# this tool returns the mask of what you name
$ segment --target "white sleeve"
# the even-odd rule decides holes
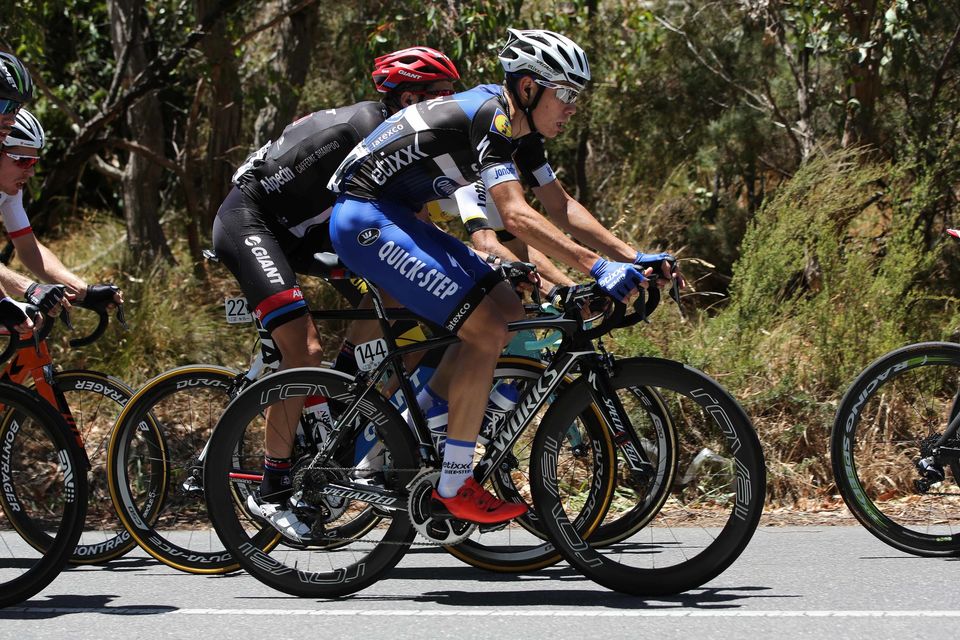
[[[11,238],[32,233],[30,222],[23,205],[23,195],[22,190],[13,196],[8,196],[0,200],[0,212],[6,232]]]

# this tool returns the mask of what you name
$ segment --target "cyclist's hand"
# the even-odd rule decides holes
[[[62,309],[70,309],[70,304],[66,297],[66,289],[63,285],[43,284],[34,282],[26,290],[25,295],[27,302],[37,307],[40,311],[46,315],[55,316],[59,314]]]
[[[646,275],[648,272],[656,278],[658,286],[662,288],[674,280],[678,283],[676,284],[681,288],[685,286],[685,281],[678,268],[676,258],[669,253],[646,254],[638,252],[634,262]]]
[[[117,286],[110,284],[94,284],[88,286],[83,299],[75,301],[77,305],[86,308],[97,308],[107,301],[107,308],[110,309],[117,305],[123,304],[123,293]]]
[[[626,302],[632,293],[635,293],[638,288],[648,286],[647,280],[644,276],[633,264],[609,261],[599,257],[592,268],[590,273],[605,292],[612,297],[622,302]]]
[[[15,331],[25,333],[30,331],[42,323],[42,315],[39,309],[35,306],[31,304],[17,301],[9,297],[3,297],[0,301],[0,324],[14,329]]]

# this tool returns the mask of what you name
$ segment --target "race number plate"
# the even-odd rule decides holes
[[[247,306],[247,301],[245,297],[237,297],[233,298],[225,298],[225,304],[226,318],[227,322],[231,324],[248,323],[252,321],[252,316]]]
[[[360,344],[355,347],[355,356],[359,369],[363,371],[370,371],[377,367],[387,355],[387,345],[384,339],[380,338],[375,340]]]

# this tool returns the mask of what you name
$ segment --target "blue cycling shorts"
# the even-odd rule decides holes
[[[334,206],[330,221],[330,235],[334,249],[349,269],[372,282],[418,315],[455,333],[491,289],[504,279],[501,272],[492,268],[459,240],[445,233],[433,225],[420,221],[408,207],[390,202],[366,200],[342,195]]]

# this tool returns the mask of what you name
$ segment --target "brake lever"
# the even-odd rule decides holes
[[[62,321],[70,331],[74,330],[71,319],[70,314],[68,310],[64,308],[59,315],[59,316]]]
[[[127,323],[125,318],[124,307],[123,303],[118,304],[115,316],[117,320],[120,324],[124,330],[129,330]]]

